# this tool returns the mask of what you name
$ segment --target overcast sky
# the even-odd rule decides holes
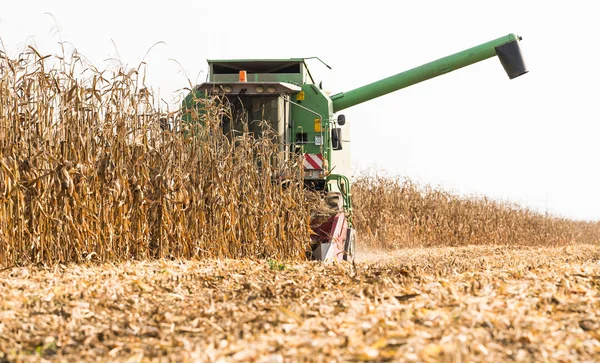
[[[171,103],[174,91],[187,85],[187,77],[197,84],[206,79],[206,58],[282,58],[319,56],[334,69],[328,70],[316,61],[310,61],[311,72],[333,93],[348,90],[513,32],[523,36],[522,47],[530,73],[509,82],[497,57],[343,111],[352,129],[352,155],[357,169],[374,167],[463,194],[476,194],[516,202],[541,211],[578,219],[600,219],[600,162],[599,123],[600,48],[597,44],[600,30],[595,3],[591,1],[554,2],[550,1],[426,1],[410,2],[378,1],[359,2],[339,1],[130,1],[78,1],[20,0],[3,2],[0,12],[0,36],[8,53],[15,56],[25,44],[34,44],[43,54],[57,53],[59,40],[54,21],[46,12],[52,13],[61,29],[61,35],[99,68],[109,65],[108,58],[119,57],[123,63],[136,67],[153,43],[164,41],[148,54],[148,83]]]

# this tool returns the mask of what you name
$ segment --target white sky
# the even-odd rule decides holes
[[[592,1],[446,1],[265,1],[155,1],[107,0],[101,1],[3,0],[0,9],[0,36],[8,53],[15,56],[25,44],[35,44],[42,54],[58,53],[54,21],[46,12],[53,14],[62,30],[62,36],[99,68],[110,65],[105,59],[119,55],[123,63],[136,67],[153,43],[164,41],[167,45],[158,45],[149,53],[148,82],[168,102],[173,91],[186,86],[186,78],[179,65],[168,59],[176,59],[194,83],[206,80],[206,58],[282,58],[319,56],[334,68],[330,70],[310,60],[311,72],[333,93],[348,90],[513,32],[523,36],[522,47],[530,73],[509,82],[497,57],[343,111],[352,127],[352,155],[358,169],[372,166],[463,194],[477,194],[514,202],[543,211],[578,219],[600,219],[599,121],[600,48],[597,44],[600,28],[596,3]]]

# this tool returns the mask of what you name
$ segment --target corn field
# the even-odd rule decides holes
[[[408,179],[370,175],[361,175],[353,185],[354,221],[361,238],[361,242],[376,247],[416,247],[482,245],[492,244],[530,246],[558,246],[573,243],[598,243],[600,239],[600,223],[576,221],[536,212],[508,203],[499,202],[483,197],[462,197],[427,186],[423,187]]]
[[[309,235],[309,211],[304,199],[298,164],[295,160],[273,163],[280,157],[278,147],[268,139],[257,140],[246,134],[229,137],[220,132],[220,116],[227,109],[216,105],[215,100],[197,100],[206,103],[202,127],[177,122],[177,115],[160,113],[155,107],[152,92],[145,86],[143,67],[102,72],[84,62],[76,53],[71,57],[42,56],[32,47],[13,60],[0,51],[0,266],[70,262],[158,258],[231,257],[297,258],[304,255]]]
[[[144,66],[101,71],[89,65],[76,53],[69,57],[43,56],[31,46],[14,60],[0,51],[0,266],[65,262],[104,261],[157,258],[304,258],[310,239],[310,219],[318,198],[302,189],[301,163],[296,160],[285,160],[272,138],[254,139],[250,133],[223,135],[220,120],[232,117],[219,99],[201,99],[205,112],[194,116],[202,123],[181,123],[179,114],[159,112],[153,94],[145,82]],[[600,235],[600,224],[570,221],[483,198],[466,198],[397,178],[370,176],[360,176],[353,185],[354,221],[359,234],[359,244],[376,247],[450,246],[493,244],[514,245],[560,245],[574,242],[595,243]]]
[[[302,261],[309,246],[311,218],[328,207],[321,194],[304,190],[301,160],[286,159],[271,137],[256,139],[249,133],[223,134],[221,120],[233,118],[219,98],[198,99],[204,111],[193,116],[197,123],[182,123],[180,113],[161,112],[144,78],[144,67],[99,71],[78,56],[45,57],[31,47],[13,60],[0,50],[0,320],[0,361],[153,361],[326,362],[349,361],[438,362],[597,361],[600,354],[600,223],[570,221],[481,197],[462,197],[399,178],[362,175],[353,183],[354,221],[362,245],[376,249],[363,251],[353,263],[325,264]]]

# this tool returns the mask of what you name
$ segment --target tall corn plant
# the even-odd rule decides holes
[[[453,246],[490,244],[543,246],[550,245],[565,245],[573,243],[598,243],[600,239],[600,223],[575,221],[536,212],[508,203],[497,202],[484,197],[463,197],[426,186],[420,186],[408,179],[365,174],[359,177],[353,186],[354,221],[363,244],[380,247]]]
[[[301,163],[294,159],[275,163],[271,161],[283,159],[277,146],[268,139],[256,139],[248,133],[228,137],[220,131],[220,118],[227,109],[210,99],[200,99],[205,110],[201,124],[181,124],[176,114],[164,115],[155,108],[153,96],[146,86],[141,68],[101,72],[92,67],[84,68],[81,57],[47,57],[30,48],[13,60],[0,52],[0,266],[16,264],[119,260],[173,257],[189,258],[216,257],[303,258],[310,238],[309,231],[310,209],[305,199],[300,173]],[[162,122],[167,117],[175,123],[169,132]],[[279,175],[289,176],[282,181]]]

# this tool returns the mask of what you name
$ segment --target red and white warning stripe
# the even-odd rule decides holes
[[[304,154],[304,161],[303,163],[305,170],[322,170],[323,168],[323,155],[321,154]]]

